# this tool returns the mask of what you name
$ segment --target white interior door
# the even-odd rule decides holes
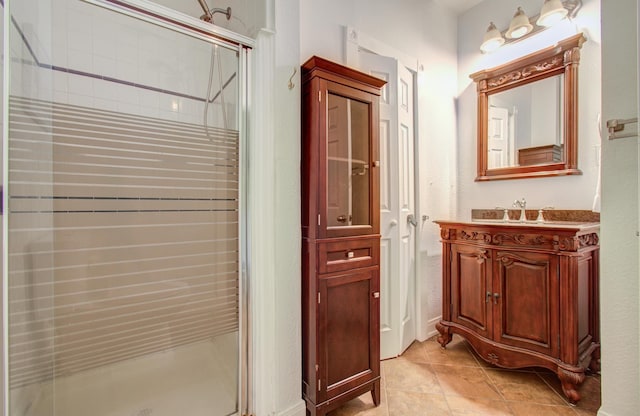
[[[503,167],[511,165],[509,158],[509,114],[506,108],[490,106],[488,113],[489,117],[488,130],[488,168],[490,169]]]
[[[415,250],[417,223],[415,218],[414,175],[414,137],[413,74],[395,59],[364,52],[359,53],[360,69],[386,81],[380,100],[380,204],[381,252],[380,277],[381,297],[380,301],[381,359],[399,356],[415,339]]]

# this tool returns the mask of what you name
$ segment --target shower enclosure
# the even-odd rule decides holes
[[[209,24],[142,0],[4,0],[3,163],[2,179],[3,205],[2,249],[6,414],[13,416],[222,416],[240,414],[246,407],[246,287],[244,279],[243,163],[246,104],[246,69],[251,43],[245,39],[226,36]]]

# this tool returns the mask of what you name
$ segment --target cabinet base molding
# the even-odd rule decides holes
[[[307,416],[324,416],[328,413],[344,404],[346,402],[356,398],[369,391],[371,392],[373,404],[377,407],[380,403],[381,393],[381,387],[380,378],[379,376],[367,383],[351,390],[347,391],[320,404],[316,404],[307,398],[305,398],[307,407]]]
[[[453,322],[441,321],[436,326],[439,333],[437,340],[444,349],[452,339],[452,335],[455,333],[465,338],[479,356],[489,363],[498,367],[511,369],[527,367],[543,367],[555,372],[562,385],[563,392],[569,401],[574,404],[581,399],[578,388],[585,378],[585,372],[588,368],[591,372],[599,372],[599,359],[600,345],[591,341],[580,356],[580,364],[576,366],[565,363],[555,358],[533,351],[501,344],[481,336]]]

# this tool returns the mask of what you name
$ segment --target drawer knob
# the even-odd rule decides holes
[[[355,254],[353,251],[350,251],[346,253],[346,257],[350,259],[353,258],[354,258]]]

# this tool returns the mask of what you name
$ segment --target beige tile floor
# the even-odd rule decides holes
[[[573,407],[564,399],[559,382],[554,374],[548,370],[537,368],[517,370],[506,370],[491,366],[475,355],[469,344],[459,336],[455,335],[452,341],[444,350],[433,338],[423,342],[415,342],[401,357],[381,362],[382,386],[381,404],[377,407],[373,406],[370,393],[365,394],[347,403],[329,414],[329,416],[438,416],[442,415],[523,416],[582,416],[595,415],[600,405],[600,376],[589,375],[580,387],[581,401]]]

